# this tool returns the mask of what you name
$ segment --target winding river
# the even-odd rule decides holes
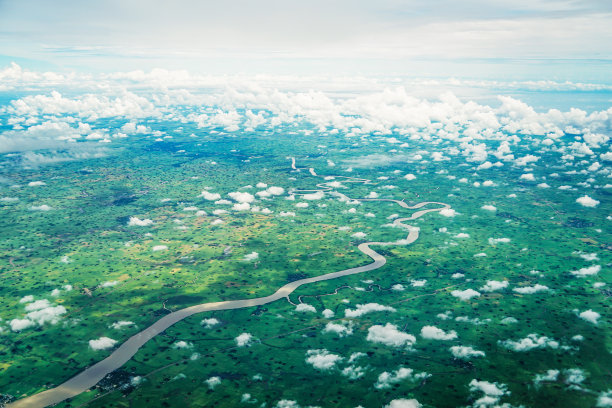
[[[10,408],[40,408],[56,404],[86,391],[94,386],[107,375],[122,366],[133,357],[144,344],[176,323],[192,315],[204,312],[237,309],[263,305],[282,299],[288,298],[290,294],[302,285],[334,279],[346,276],[375,270],[385,265],[386,258],[372,249],[370,246],[407,245],[417,240],[419,236],[419,229],[403,223],[403,221],[414,220],[428,213],[439,211],[445,208],[451,208],[448,204],[437,202],[423,202],[410,206],[403,201],[387,199],[351,199],[344,195],[338,193],[343,200],[362,201],[388,201],[410,210],[418,210],[409,217],[395,219],[392,225],[407,229],[409,233],[405,240],[390,242],[366,242],[358,245],[358,249],[373,260],[370,264],[291,282],[283,286],[271,295],[257,298],[207,303],[199,304],[176,311],[166,315],[147,328],[132,336],[103,360],[91,366],[72,378],[54,388],[49,389],[6,405]],[[304,195],[319,192],[328,192],[334,189],[326,183],[318,183],[319,190],[293,190],[289,194]],[[370,180],[341,176],[335,176],[345,182],[371,184]],[[420,209],[430,204],[436,204],[442,207],[424,209]],[[312,168],[308,168],[311,175],[319,177]],[[292,157],[292,169],[299,170],[295,165],[295,159]]]

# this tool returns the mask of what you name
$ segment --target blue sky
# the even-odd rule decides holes
[[[506,77],[510,79],[541,78],[601,82],[608,81],[612,56],[612,2],[605,0],[506,0],[496,1],[468,0],[459,2],[451,0],[410,1],[388,0],[366,1],[360,0],[312,1],[270,0],[194,1],[157,1],[0,0],[0,63],[16,60],[23,65],[92,71],[143,69],[158,67],[217,73],[228,72],[309,73],[415,75],[448,76]]]

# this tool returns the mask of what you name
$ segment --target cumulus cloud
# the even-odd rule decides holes
[[[393,307],[382,305],[375,303],[370,303],[366,304],[357,304],[355,309],[345,309],[345,316],[351,318],[361,317],[365,314],[375,312],[380,312],[384,311],[393,312],[397,311]]]
[[[508,238],[503,237],[501,238],[489,238],[488,241],[490,245],[495,245],[499,243],[509,243],[511,240]]]
[[[157,245],[152,247],[152,251],[155,252],[167,250],[169,248],[165,245]]]
[[[416,373],[412,368],[401,367],[396,370],[392,372],[384,372],[379,375],[377,381],[373,386],[377,389],[386,389],[390,388],[394,384],[405,380],[414,381],[419,381],[426,378],[430,377],[430,374],[424,372]]]
[[[400,331],[397,326],[390,323],[383,325],[376,325],[372,326],[368,329],[368,333],[366,340],[376,343],[380,343],[389,346],[398,347],[402,347],[402,346],[410,348],[416,341],[416,337],[410,334]]]
[[[395,399],[391,401],[383,408],[420,408],[423,406],[415,399]]]
[[[579,270],[569,272],[573,275],[579,277],[584,277],[598,274],[601,269],[601,265],[592,265],[592,266],[579,269]]]
[[[295,311],[300,312],[307,312],[316,313],[316,308],[313,306],[309,304],[305,303],[301,303],[296,306]]]
[[[482,294],[470,288],[462,291],[458,290],[452,290],[451,295],[460,299],[464,301],[467,301],[474,297],[478,297]]]
[[[130,226],[149,226],[153,224],[153,221],[150,219],[140,219],[137,217],[130,217],[130,218],[127,225]]]
[[[248,262],[256,260],[259,258],[259,254],[256,252],[252,252],[248,254],[246,254],[243,258],[243,260]]]
[[[481,209],[489,211],[495,211],[498,209],[495,206],[491,205],[483,205],[481,208]]]
[[[582,319],[595,325],[599,324],[598,323],[598,319],[602,316],[598,313],[590,309],[580,313],[579,316]]]
[[[457,215],[456,211],[453,209],[449,208],[445,208],[437,212],[444,217],[453,217]]]
[[[255,201],[255,197],[251,194],[247,192],[231,192],[227,194],[233,199],[239,203],[251,203]]]
[[[512,289],[514,290],[512,291],[522,294],[531,294],[548,291],[550,290],[547,286],[539,284],[538,284],[531,286],[526,286]]]
[[[89,345],[91,349],[96,350],[102,350],[114,347],[114,346],[117,342],[117,341],[108,337],[102,337],[93,340],[89,340]]]
[[[485,353],[481,351],[477,350],[470,346],[453,346],[449,348],[451,352],[454,357],[464,359],[469,359],[473,357],[484,357]]]
[[[17,318],[10,321],[9,320],[9,325],[11,328],[11,330],[16,332],[21,331],[34,325],[36,324],[31,320],[27,319],[17,319]]]
[[[213,376],[204,381],[207,384],[210,389],[214,389],[217,385],[221,384],[221,378],[217,376]]]
[[[498,406],[499,401],[502,396],[510,394],[505,384],[495,383],[473,379],[469,384],[470,392],[480,392],[485,395],[474,402],[473,406],[477,407]]]
[[[584,196],[580,197],[575,201],[585,207],[589,207],[592,208],[598,206],[601,202],[592,198],[587,195]]]
[[[539,336],[533,332],[526,337],[515,341],[511,340],[498,341],[499,344],[511,350],[518,352],[522,352],[527,351],[538,348],[549,348],[556,349],[560,346],[558,342],[545,336]]]
[[[457,338],[457,333],[453,330],[446,332],[443,330],[434,326],[423,326],[420,333],[422,337],[427,339],[442,340],[451,340]]]
[[[248,333],[242,333],[234,339],[238,347],[243,347],[251,345],[254,341],[254,339],[252,335]]]
[[[307,363],[312,365],[314,368],[325,371],[335,368],[338,363],[344,359],[339,355],[331,353],[325,349],[313,349],[307,351],[306,356],[307,356],[306,361]]]
[[[498,291],[508,287],[509,286],[509,282],[508,281],[504,281],[488,280],[486,284],[482,287],[480,289],[481,291],[488,292]]]
[[[324,330],[323,328],[323,333],[334,333],[341,337],[345,337],[353,334],[353,326],[351,322],[347,325],[330,322],[326,324]]]
[[[220,322],[218,319],[214,318],[205,318],[207,319],[203,319],[200,323],[202,325],[206,328],[209,329],[221,323]]]

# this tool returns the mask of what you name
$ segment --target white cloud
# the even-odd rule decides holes
[[[367,304],[357,304],[355,310],[349,309],[345,309],[345,316],[351,318],[361,317],[365,314],[375,312],[380,312],[384,311],[393,312],[397,311],[393,307],[382,305],[375,303],[369,303]]]
[[[384,344],[389,346],[400,347],[404,346],[409,348],[416,342],[416,338],[413,335],[400,331],[397,326],[387,322],[386,326],[378,325],[371,326],[368,330],[367,340],[372,342]]]
[[[491,292],[501,290],[508,287],[509,286],[509,282],[508,281],[504,281],[488,280],[486,284],[482,287],[479,289],[485,292]]]
[[[100,284],[100,287],[104,287],[103,288],[116,286],[119,282],[115,280],[116,281],[106,281]]]
[[[548,347],[556,350],[559,346],[558,342],[545,336],[539,336],[533,332],[526,337],[517,341],[511,340],[498,341],[499,344],[511,350],[518,352],[528,351],[533,349],[540,348],[544,348]]]
[[[217,385],[221,384],[221,378],[217,376],[213,376],[204,381],[207,384],[210,389],[214,389]]]
[[[457,333],[453,330],[446,332],[443,330],[434,326],[423,326],[420,333],[422,337],[427,339],[442,340],[451,340],[457,338]]]
[[[218,193],[212,193],[206,190],[205,190],[201,192],[201,194],[197,197],[201,197],[209,201],[215,201],[221,199],[221,195]]]
[[[536,386],[540,384],[542,382],[556,381],[561,371],[553,369],[549,369],[545,374],[537,374],[534,379],[534,383]]]
[[[259,258],[259,254],[256,252],[251,252],[251,253],[244,255],[243,260],[248,262],[256,260]]]
[[[27,296],[23,296],[19,301],[21,303],[25,303],[32,302],[34,300],[34,296],[32,295],[25,295]]]
[[[234,339],[238,347],[243,347],[251,345],[253,343],[254,339],[252,335],[248,333],[242,333]]]
[[[50,205],[42,204],[44,205],[36,206],[31,206],[30,209],[32,211],[49,211],[53,210],[53,207],[48,206]]]
[[[612,389],[610,389],[606,391],[603,391],[598,395],[596,407],[601,408],[607,408],[612,407]]]
[[[117,343],[117,341],[108,337],[102,337],[93,340],[89,340],[89,346],[94,350],[102,350],[106,349],[111,348]]]
[[[203,319],[200,323],[202,325],[206,328],[209,329],[221,323],[220,322],[218,319],[214,318],[205,318],[207,319]]]
[[[154,251],[154,252],[167,250],[169,248],[165,245],[157,245],[152,247],[152,251]]]
[[[454,357],[464,359],[468,359],[474,357],[484,357],[485,353],[481,351],[475,349],[470,346],[453,346],[449,348],[451,352]]]
[[[9,323],[10,326],[12,331],[21,331],[34,325],[35,323],[32,321],[28,319],[12,319]]]
[[[255,197],[251,194],[247,192],[231,192],[227,194],[233,199],[239,203],[251,203],[255,201]]]
[[[455,210],[450,208],[445,208],[437,212],[439,213],[439,214],[446,217],[453,217],[457,215],[457,214]]]
[[[384,408],[420,408],[423,406],[415,399],[395,399],[391,401],[390,402],[387,406],[386,404]]]
[[[406,174],[404,177],[405,179],[410,181],[411,180],[415,180],[416,178],[417,177],[413,174]]]
[[[122,329],[124,327],[134,325],[134,323],[130,321],[118,321],[113,323],[109,326],[112,328],[118,330]]]
[[[353,334],[353,327],[351,322],[347,325],[330,322],[326,324],[324,330],[323,328],[323,333],[334,333],[341,337],[345,337],[349,335]]]
[[[306,362],[311,365],[315,368],[321,370],[330,370],[334,368],[344,358],[336,354],[331,353],[325,349],[314,349],[312,350],[308,350],[306,354],[307,355]]]
[[[478,297],[482,294],[470,288],[462,291],[458,290],[451,291],[451,295],[460,299],[464,301],[468,301],[470,299],[474,297]]]
[[[585,207],[589,207],[592,208],[598,206],[601,202],[592,198],[587,195],[584,196],[580,197],[575,201]]]
[[[386,389],[390,388],[394,384],[405,380],[414,381],[418,381],[431,376],[424,372],[419,373],[415,373],[413,369],[409,368],[401,367],[396,370],[392,372],[384,372],[380,374],[374,386],[377,389]]]
[[[593,265],[589,267],[582,268],[576,271],[569,272],[575,276],[582,277],[598,274],[601,269],[601,265]]]
[[[582,319],[596,325],[598,324],[598,319],[602,316],[598,313],[590,309],[580,313],[579,316]]]
[[[313,306],[309,304],[305,303],[301,303],[296,306],[295,311],[300,312],[307,312],[316,313],[316,308]]]
[[[495,206],[491,205],[483,205],[481,208],[481,209],[489,211],[495,211],[498,209]]]
[[[502,396],[510,394],[505,384],[495,383],[473,379],[469,384],[470,390],[472,392],[482,392],[484,396],[475,401],[473,405],[475,407],[499,406],[498,402]]]
[[[519,179],[524,180],[531,181],[535,181],[535,178],[533,174],[531,173],[525,173],[527,174],[522,174],[519,178]]]
[[[509,243],[511,240],[508,238],[502,237],[504,238],[489,238],[488,241],[490,245],[494,245],[498,243]]]
[[[548,291],[550,290],[547,286],[539,284],[535,284],[537,285],[514,288],[513,291],[514,291],[521,294],[531,294]]]
[[[153,221],[150,219],[140,219],[137,217],[130,217],[130,218],[127,225],[130,226],[149,226],[153,224]]]

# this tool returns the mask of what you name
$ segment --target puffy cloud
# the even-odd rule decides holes
[[[332,310],[328,309],[324,309],[322,312],[322,314],[324,317],[329,319],[335,316],[335,314]]]
[[[598,206],[601,202],[592,198],[587,195],[584,196],[580,197],[575,201],[585,207],[589,207],[592,208]]]
[[[472,392],[481,392],[485,395],[474,402],[473,406],[477,407],[498,406],[499,401],[502,396],[510,394],[505,384],[495,383],[473,379],[469,384],[470,390]]]
[[[583,277],[598,274],[601,269],[601,265],[592,265],[592,266],[579,269],[579,270],[569,272],[573,275],[579,277]]]
[[[378,325],[371,326],[368,330],[367,340],[372,342],[384,344],[389,346],[400,347],[404,346],[410,348],[416,341],[416,337],[410,334],[398,330],[397,326],[387,322],[386,326]]]
[[[11,319],[13,320],[9,321],[9,327],[10,325],[12,331],[17,331],[15,332],[21,331],[34,325],[36,324],[32,321],[28,319]]]
[[[245,255],[243,258],[244,261],[248,261],[248,262],[256,260],[259,258],[259,254],[256,252],[252,252],[250,253]]]
[[[29,209],[32,211],[50,211],[54,209],[48,205],[44,204],[43,205],[37,206],[31,206]]]
[[[511,240],[508,238],[503,237],[501,238],[490,238],[489,237],[488,242],[490,245],[494,245],[498,243],[509,243]]]
[[[34,300],[34,296],[32,295],[25,295],[27,296],[23,296],[19,301],[21,303],[25,303],[32,302]]]
[[[247,192],[231,192],[227,194],[229,196],[236,201],[240,203],[251,203],[255,201],[255,197],[251,194]]]
[[[519,179],[524,180],[531,181],[535,181],[535,178],[533,174],[531,173],[525,173],[520,176]]]
[[[468,359],[474,357],[484,357],[485,353],[481,351],[475,349],[470,346],[453,346],[449,348],[451,352],[454,357],[464,359]]]
[[[154,252],[167,250],[169,248],[165,245],[157,245],[152,247],[152,251]]]
[[[202,325],[206,328],[209,329],[215,326],[220,324],[220,322],[218,319],[214,318],[205,318],[207,319],[203,319],[200,323]]]
[[[351,380],[355,380],[364,376],[365,375],[365,371],[362,367],[356,366],[349,366],[344,368],[341,372],[342,375],[347,377]]]
[[[489,211],[495,211],[498,209],[495,206],[491,205],[483,205],[481,208],[481,209]]]
[[[556,350],[559,346],[558,342],[545,336],[539,336],[533,332],[526,337],[517,341],[511,340],[498,341],[499,344],[511,350],[518,352],[528,351],[533,349],[540,348],[544,348],[548,347]]]
[[[470,288],[462,291],[458,290],[451,291],[451,295],[460,299],[464,301],[467,301],[474,297],[478,297],[482,294]]]
[[[130,226],[149,226],[153,224],[153,221],[150,219],[140,219],[136,217],[130,217],[129,221],[127,225]]]
[[[221,384],[221,378],[217,376],[213,376],[204,381],[207,384],[210,389],[214,389],[217,385]]]
[[[100,284],[99,286],[104,288],[108,287],[112,287],[117,285],[119,282],[115,280],[113,281],[106,281]]]
[[[434,326],[423,326],[420,333],[422,337],[427,339],[442,340],[451,340],[457,338],[457,333],[453,330],[446,332],[443,330]]]
[[[561,371],[557,370],[551,369],[544,374],[538,374],[535,376],[534,383],[536,386],[543,382],[556,381]]]
[[[330,370],[335,368],[336,364],[343,360],[343,357],[336,354],[331,353],[325,349],[315,349],[311,350],[308,350],[306,354],[307,355],[306,362],[311,365],[315,368],[321,370]]]
[[[295,309],[298,312],[309,312],[316,313],[316,308],[309,304],[305,303],[301,303],[297,305]]]
[[[232,209],[236,211],[247,211],[251,209],[251,208],[250,204],[245,202],[246,203],[237,203],[233,205]]]
[[[431,376],[424,372],[419,373],[415,373],[413,369],[409,368],[401,367],[396,370],[390,373],[388,372],[384,372],[380,374],[374,386],[377,389],[386,389],[390,388],[394,384],[405,380],[418,381]]]
[[[532,294],[551,290],[547,287],[547,286],[539,284],[535,284],[537,285],[514,288],[513,291],[514,291],[521,294]]]
[[[415,180],[416,178],[417,177],[413,174],[407,174],[403,177],[407,180],[412,181],[410,180]]]
[[[275,186],[269,186],[266,191],[271,194],[274,195],[281,195],[285,192],[284,188]]]
[[[254,339],[252,335],[248,333],[242,333],[234,339],[238,347],[243,347],[251,345],[254,341]]]
[[[201,194],[197,197],[201,197],[209,201],[215,201],[221,199],[221,195],[218,193],[212,193],[206,190],[205,190],[201,192]]]
[[[46,299],[41,299],[36,301],[35,301],[26,305],[25,308],[26,311],[31,311],[43,309],[49,307],[50,307],[50,302]]]
[[[393,307],[382,305],[375,303],[369,303],[367,304],[357,304],[355,310],[349,309],[345,309],[345,316],[351,318],[361,317],[365,314],[373,312],[380,312],[384,311],[393,312],[397,311]]]
[[[117,343],[117,341],[108,337],[102,337],[93,340],[89,340],[89,346],[94,350],[101,350],[111,348]]]
[[[601,408],[607,408],[612,407],[612,389],[610,389],[606,391],[603,391],[598,395],[596,407]]]
[[[338,335],[340,337],[345,337],[352,334],[353,332],[353,327],[351,323],[347,325],[334,323],[333,322],[328,322],[323,330],[324,333],[334,333]]]
[[[391,401],[390,402],[387,406],[386,404],[384,408],[420,408],[423,406],[415,399],[395,399]]]
[[[582,319],[596,325],[598,324],[598,319],[602,316],[598,313],[590,309],[580,313],[579,316]]]
[[[124,327],[134,325],[134,323],[130,321],[118,321],[113,323],[109,326],[112,328],[118,330],[122,329]]]
[[[457,215],[456,211],[453,209],[449,208],[445,208],[437,212],[444,217],[453,217]]]
[[[501,290],[508,287],[509,283],[508,281],[504,281],[488,280],[486,284],[482,287],[479,289],[485,292],[491,292]]]

